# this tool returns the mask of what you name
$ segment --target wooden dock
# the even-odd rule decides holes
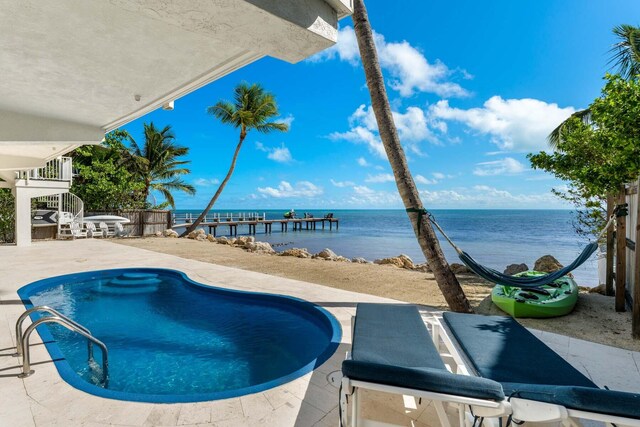
[[[275,219],[267,220],[263,219],[247,220],[235,220],[228,221],[222,220],[210,222],[201,222],[200,227],[208,227],[209,233],[216,237],[218,227],[229,227],[229,236],[237,236],[238,232],[238,226],[248,225],[248,234],[256,234],[258,226],[262,225],[264,228],[264,234],[271,234],[273,224],[280,224],[281,232],[287,232],[291,223],[293,231],[300,231],[304,229],[309,230],[316,230],[319,222],[321,225],[321,229],[325,229],[325,224],[328,224],[330,230],[333,230],[334,223],[337,231],[339,227],[339,218],[297,218],[293,219]],[[192,224],[189,222],[172,225],[174,229],[188,226]]]

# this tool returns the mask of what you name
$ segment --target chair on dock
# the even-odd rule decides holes
[[[341,419],[347,421],[347,397],[351,395],[352,415],[350,419],[351,425],[359,425],[359,388],[424,398],[433,401],[440,423],[450,425],[444,404],[457,411],[459,425],[469,425],[468,418],[482,422],[485,418],[506,419],[508,426],[513,422],[559,423],[569,426],[581,425],[578,420],[597,421],[620,426],[640,426],[640,394],[602,389],[568,363],[525,328],[510,317],[477,315],[445,312],[441,320],[435,317],[428,322],[432,327],[431,336],[416,306],[385,304],[358,304],[353,330],[352,351],[342,365],[343,377],[340,401]]]
[[[329,213],[325,215],[324,218],[325,219],[333,219],[334,214],[333,213]]]

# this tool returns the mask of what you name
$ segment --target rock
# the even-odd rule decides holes
[[[206,234],[202,233],[203,234],[197,234],[195,238],[196,241],[203,241],[207,240]]]
[[[460,274],[468,274],[472,272],[469,268],[462,264],[456,263],[452,263],[450,266],[453,273],[457,275]]]
[[[392,265],[400,268],[411,269],[415,268],[413,261],[406,255],[402,254],[396,257],[379,259],[374,261],[375,264],[386,265]]]
[[[600,284],[600,285],[589,289],[588,292],[591,293],[597,293],[602,295],[606,295],[606,285],[604,284]]]
[[[229,244],[229,239],[227,237],[223,236],[216,238],[216,242],[219,244]]]
[[[306,248],[290,248],[278,254],[281,256],[291,256],[301,258],[307,258],[311,257],[311,255],[307,250]]]
[[[326,248],[321,251],[313,256],[313,258],[318,258],[328,260],[336,260],[338,257],[338,255],[328,248]]]
[[[245,244],[250,243],[254,243],[255,241],[255,237],[251,236],[246,236],[246,240]]]
[[[202,237],[206,238],[206,234],[204,230],[202,229],[198,229],[189,233],[188,236],[189,239],[195,239],[199,236],[204,236]]]
[[[230,245],[234,245],[236,243],[237,239],[238,238],[231,238],[228,240],[228,244]]]
[[[163,233],[161,231],[157,231],[155,234],[156,237],[163,237]]]
[[[427,262],[423,263],[415,265],[414,269],[418,271],[429,273],[432,272]]]
[[[216,238],[211,234],[207,235],[207,241],[214,243],[212,242],[216,242]]]
[[[557,259],[551,255],[546,255],[535,261],[534,270],[537,271],[550,273],[558,270],[564,267]]]
[[[171,229],[168,229],[164,231],[164,236],[166,237],[175,238],[179,237],[179,235],[176,231]]]
[[[361,257],[354,257],[356,258],[352,258],[351,261],[352,263],[356,263],[363,264],[367,263],[367,260]]]
[[[351,262],[351,260],[343,256],[336,256],[333,260],[333,261],[342,262]]]
[[[245,247],[249,252],[262,253],[266,253],[271,254],[276,253],[268,242],[249,242]]]
[[[529,270],[528,266],[526,264],[522,263],[520,264],[511,264],[506,267],[504,271],[504,274],[510,275],[514,275],[518,273],[524,272]]]
[[[245,246],[245,245],[247,242],[247,237],[243,236],[241,236],[236,238],[234,244],[238,246]]]

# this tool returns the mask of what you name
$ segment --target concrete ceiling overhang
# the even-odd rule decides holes
[[[126,123],[264,56],[270,56],[291,62],[297,62],[334,44],[337,38],[337,20],[351,12],[351,0],[179,0],[168,2],[164,0],[60,0],[52,1],[30,0],[0,0],[0,141],[31,143],[35,141],[67,141],[69,145],[100,141],[104,133]],[[0,154],[6,153],[0,144]]]

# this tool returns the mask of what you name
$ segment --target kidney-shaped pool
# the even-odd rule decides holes
[[[39,326],[38,330],[61,376],[74,387],[96,395],[123,400],[154,402],[190,402],[228,398],[261,391],[283,384],[307,373],[324,362],[334,353],[341,339],[341,328],[335,318],[321,307],[306,301],[286,296],[230,290],[203,285],[174,270],[139,268],[95,271],[48,278],[22,287],[18,292],[23,301],[29,301],[27,307],[48,305],[87,328],[98,339],[107,345],[109,356],[109,376],[107,385],[102,383],[101,352],[95,348],[95,363],[87,363],[87,341],[81,336],[61,326],[49,323]],[[42,314],[32,314],[33,321]]]

